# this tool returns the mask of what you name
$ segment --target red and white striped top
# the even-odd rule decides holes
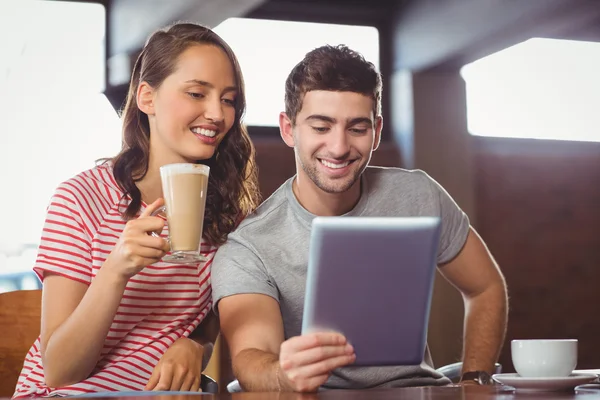
[[[97,366],[88,378],[76,384],[53,389],[45,384],[40,349],[40,338],[36,340],[27,355],[13,398],[76,395],[90,392],[143,390],[155,366],[171,344],[181,337],[186,337],[196,328],[211,309],[210,267],[216,248],[202,242],[201,251],[209,260],[196,265],[178,265],[160,262],[147,267],[130,279],[107,337]],[[34,270],[43,280],[44,272],[49,271],[89,285],[114,247],[126,224],[121,215],[130,200],[122,197],[122,193],[115,181],[110,164],[103,164],[80,174],[60,185],[50,201]],[[166,238],[169,232],[166,225],[161,235]]]

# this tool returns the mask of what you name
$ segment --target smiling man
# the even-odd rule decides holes
[[[220,316],[221,329],[230,348],[234,373],[245,391],[291,391],[310,392],[320,389],[445,385],[451,382],[433,369],[429,352],[425,356],[425,362],[418,366],[351,367],[355,357],[353,348],[342,335],[329,332],[318,332],[301,336],[302,317],[311,222],[315,216],[439,216],[443,222],[437,261],[440,271],[463,295],[466,308],[463,365],[463,383],[483,383],[489,378],[504,338],[507,315],[507,295],[503,277],[483,242],[471,227],[468,219],[443,188],[422,171],[387,168],[368,167],[372,152],[379,146],[383,120],[381,114],[381,75],[361,55],[343,46],[324,46],[310,52],[291,72],[286,82],[285,112],[280,115],[281,136],[287,145],[294,148],[297,174],[286,182],[230,235],[227,243],[218,250],[212,268],[213,304]]]

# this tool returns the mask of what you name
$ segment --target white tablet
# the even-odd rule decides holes
[[[441,223],[438,217],[316,217],[312,224],[302,330],[302,334],[314,331],[335,331],[344,334],[355,349],[356,359],[354,365],[369,366],[408,365],[419,365],[423,361],[427,338],[427,330],[436,264]]]

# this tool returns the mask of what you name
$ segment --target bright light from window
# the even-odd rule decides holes
[[[24,249],[36,247],[40,236],[48,201],[59,183],[86,169],[93,167],[96,159],[114,155],[120,148],[120,120],[102,92],[104,88],[104,62],[105,10],[101,5],[56,1],[19,1],[0,3],[0,46],[2,53],[0,60],[0,167],[4,191],[0,200],[3,228],[0,232],[0,251],[10,255],[0,267],[0,272],[16,269],[31,268],[32,264],[25,265],[13,258],[23,254]]]
[[[213,29],[232,47],[238,58],[245,78],[247,98],[247,113],[244,121],[247,125],[264,126],[278,126],[278,115],[284,108],[284,86],[287,76],[294,66],[310,51],[317,47],[327,44],[334,45],[343,44],[363,54],[365,58],[379,68],[379,40],[377,28],[371,27],[286,21],[230,18]]]
[[[500,137],[548,139],[583,141],[600,141],[600,43],[549,39],[535,38],[474,62],[463,67],[462,73],[466,82],[468,115],[468,129],[474,135]]]

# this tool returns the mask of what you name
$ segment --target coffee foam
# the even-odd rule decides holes
[[[171,174],[185,173],[200,174],[208,176],[209,175],[210,167],[202,164],[182,163],[177,163],[173,164],[168,164],[160,167],[161,171]]]

